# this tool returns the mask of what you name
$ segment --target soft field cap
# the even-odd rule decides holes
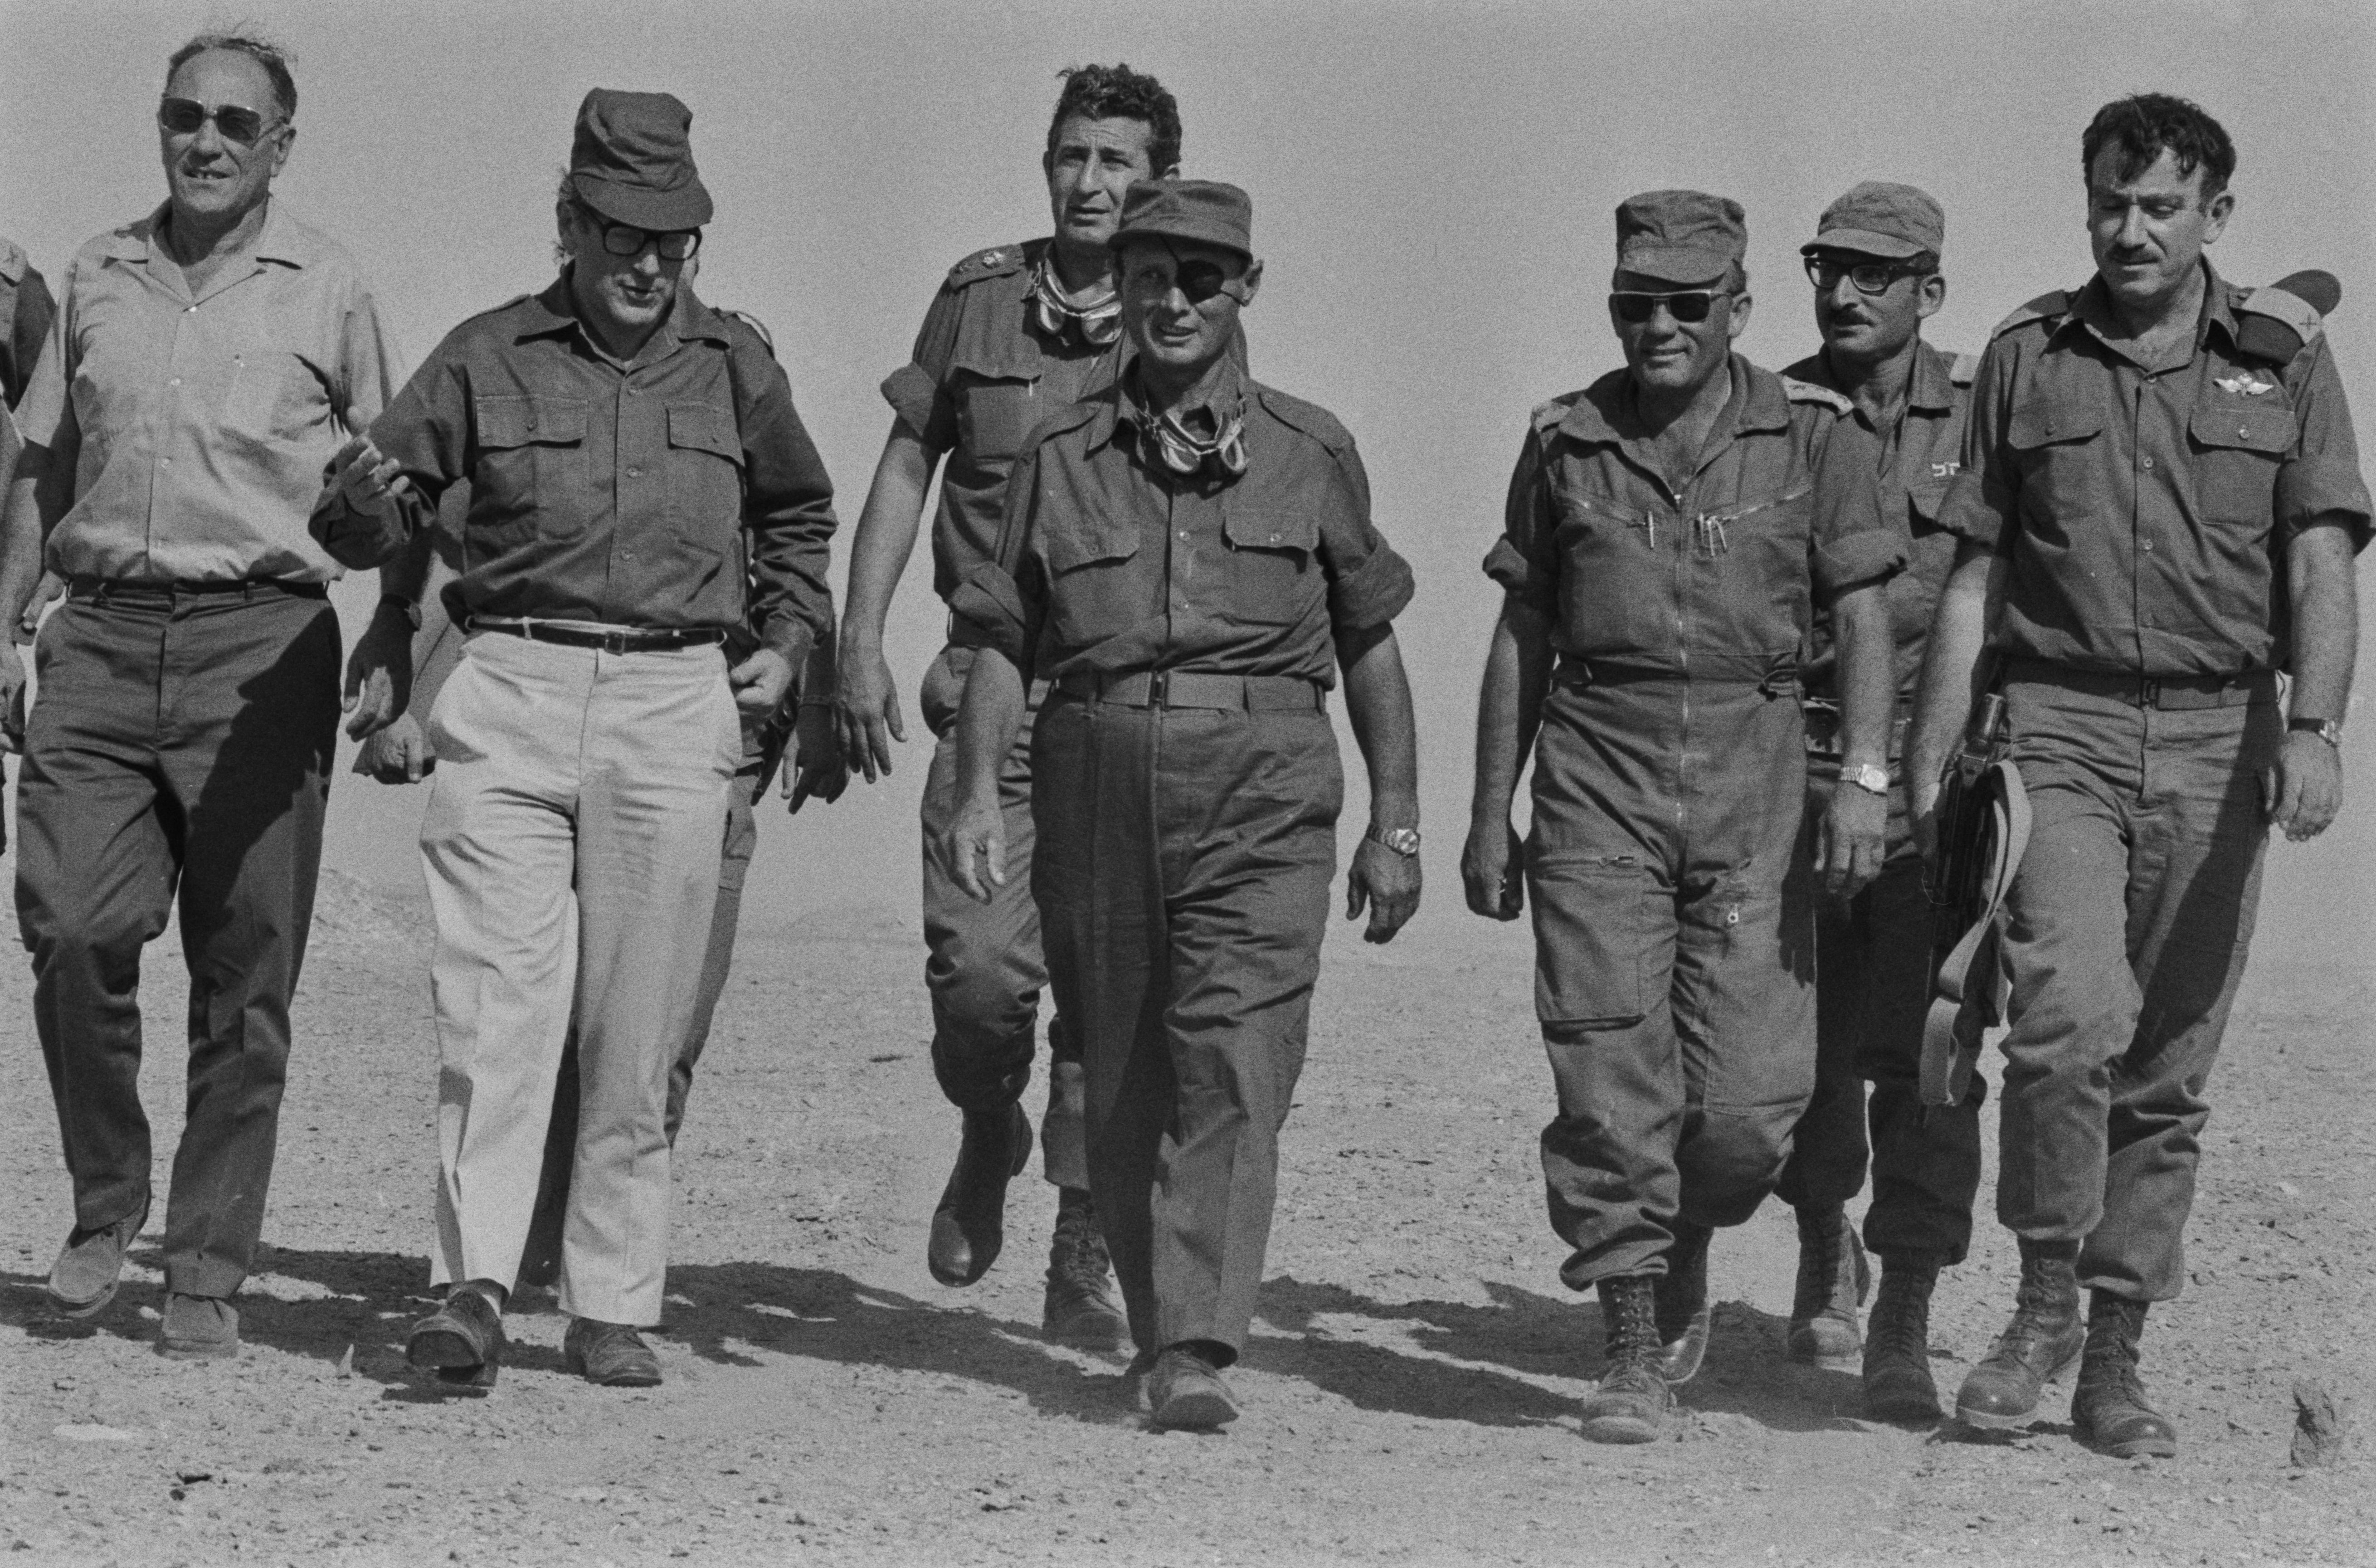
[[[1662,189],[1631,196],[1616,208],[1617,269],[1669,282],[1691,284],[1713,281],[1746,255],[1745,212],[1738,202],[1693,191]]]
[[[1830,205],[1819,219],[1816,239],[1801,248],[1803,254],[1831,249],[1893,259],[1942,252],[1945,224],[1942,207],[1927,193],[1913,185],[1883,182],[1861,182]]]
[[[570,184],[581,201],[607,219],[649,231],[697,229],[711,220],[714,204],[697,174],[689,143],[690,110],[673,95],[597,89],[588,91],[578,111],[570,165]]]
[[[1213,181],[1166,180],[1133,182],[1126,194],[1120,224],[1107,244],[1116,251],[1133,241],[1156,238],[1203,243],[1232,250],[1251,260],[1252,203],[1247,193],[1235,185]]]

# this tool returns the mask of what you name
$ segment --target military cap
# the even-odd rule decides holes
[[[1816,239],[1801,247],[1802,254],[1834,250],[1894,259],[1942,252],[1945,223],[1943,209],[1928,193],[1909,184],[1871,181],[1860,183],[1833,202],[1819,218]]]
[[[1135,181],[1127,190],[1119,226],[1107,244],[1116,251],[1134,241],[1155,238],[1204,243],[1234,251],[1251,260],[1252,198],[1241,188],[1225,183],[1196,180]]]
[[[1735,201],[1693,191],[1661,190],[1632,196],[1616,208],[1617,268],[1670,283],[1704,283],[1718,278],[1746,255],[1745,210]]]
[[[701,227],[711,220],[714,205],[695,169],[689,140],[690,110],[673,95],[597,88],[588,91],[578,109],[569,172],[570,185],[580,200],[607,220],[648,230],[671,231]]]

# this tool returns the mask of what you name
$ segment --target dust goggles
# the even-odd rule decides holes
[[[256,110],[235,104],[222,104],[210,109],[196,100],[167,95],[160,100],[157,116],[159,126],[169,134],[178,136],[195,135],[211,118],[224,140],[251,147],[269,129],[286,122],[279,115],[268,119]]]
[[[663,260],[683,261],[693,256],[700,247],[702,237],[701,230],[653,231],[621,223],[612,223],[603,227],[602,237],[603,248],[611,255],[624,257],[639,255],[647,245],[654,246]]]
[[[1819,254],[1804,257],[1805,272],[1816,290],[1829,293],[1845,275],[1860,294],[1878,295],[1886,291],[1898,278],[1921,275],[1930,269],[1899,262],[1860,262],[1848,265]]]
[[[1707,320],[1723,291],[1709,289],[1667,292],[1616,291],[1609,294],[1610,306],[1619,320],[1629,325],[1647,324],[1657,307],[1664,305],[1673,320],[1681,324],[1696,324]]]

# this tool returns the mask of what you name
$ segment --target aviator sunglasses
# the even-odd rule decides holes
[[[1805,272],[1815,289],[1827,292],[1835,289],[1844,274],[1860,294],[1882,295],[1898,278],[1922,275],[1927,269],[1903,263],[1873,262],[1846,264],[1820,255],[1805,256]]]
[[[1669,292],[1618,291],[1609,294],[1610,306],[1620,321],[1629,325],[1640,325],[1649,321],[1657,306],[1664,303],[1673,320],[1681,324],[1695,324],[1707,320],[1721,291],[1709,290],[1698,290]]]
[[[698,252],[702,238],[701,230],[651,231],[626,224],[612,223],[605,226],[602,232],[603,246],[610,255],[620,256],[637,256],[647,244],[656,245],[659,257],[671,261],[684,261]]]
[[[201,102],[186,98],[168,96],[160,98],[157,117],[160,128],[173,136],[196,135],[209,118],[214,121],[223,139],[244,146],[253,146],[267,129],[286,123],[279,115],[268,119],[256,110],[234,104],[222,104],[210,110]]]

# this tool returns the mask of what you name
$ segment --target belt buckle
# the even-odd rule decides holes
[[[1150,707],[1168,707],[1169,682],[1169,671],[1158,670],[1149,672],[1147,691],[1147,701]]]
[[[629,650],[626,632],[614,629],[602,633],[600,647],[601,650],[613,656],[622,656]]]
[[[2159,699],[2162,693],[2162,683],[2156,679],[2146,678],[2141,681],[2140,688],[2141,697],[2140,706],[2146,708],[2159,709],[2160,705]]]

